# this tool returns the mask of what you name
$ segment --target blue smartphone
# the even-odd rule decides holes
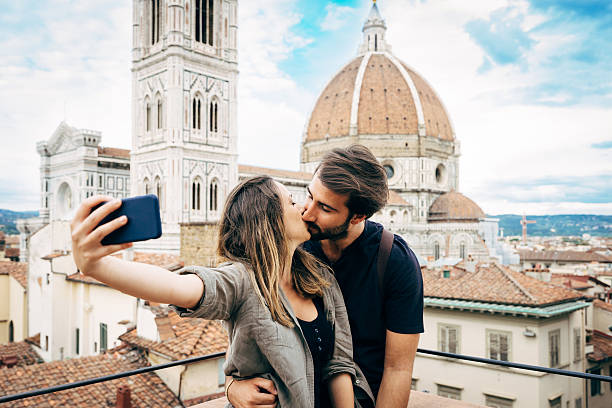
[[[101,243],[104,245],[109,245],[140,241],[159,238],[162,233],[158,197],[152,194],[122,199],[122,206],[104,218],[98,225],[99,226],[109,222],[123,215],[127,216],[128,220],[127,224],[112,232],[102,239]],[[99,207],[107,202],[103,202],[93,208],[92,212]]]

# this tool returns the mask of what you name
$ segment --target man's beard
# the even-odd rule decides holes
[[[352,214],[349,215],[344,223],[336,227],[329,228],[323,231],[316,223],[312,222],[306,222],[308,226],[308,229],[311,234],[311,240],[316,241],[327,240],[325,239],[333,240],[337,240],[346,237],[348,233],[348,229],[352,218]]]

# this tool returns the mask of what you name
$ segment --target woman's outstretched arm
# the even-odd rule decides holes
[[[347,373],[334,375],[329,381],[328,388],[333,408],[353,408],[355,404],[353,387],[351,375]]]
[[[131,247],[131,243],[125,244],[103,246],[101,241],[106,235],[129,222],[125,216],[123,216],[103,225],[96,227],[102,219],[117,209],[121,206],[121,200],[114,200],[110,197],[104,196],[95,196],[87,199],[80,205],[71,224],[73,255],[77,268],[84,274],[92,277],[116,289],[133,296],[161,303],[168,303],[187,308],[195,306],[199,301],[204,291],[204,286],[201,279],[194,275],[179,275],[157,266],[127,261],[114,257],[108,256],[120,250]],[[104,201],[109,202],[91,212],[93,207]]]

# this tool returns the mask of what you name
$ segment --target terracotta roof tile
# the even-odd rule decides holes
[[[143,360],[132,355],[123,356],[117,353],[25,366],[0,370],[0,395],[8,395],[113,374],[143,367],[147,365]],[[21,400],[11,403],[11,407],[55,406],[86,407],[106,407],[115,405],[117,389],[119,385],[126,385],[130,388],[132,407],[172,407],[181,406],[180,402],[172,392],[155,373],[146,373],[132,376],[126,379],[119,379],[53,393]]]
[[[505,304],[540,306],[584,298],[579,292],[541,281],[497,264],[491,264],[487,266],[479,264],[476,272],[468,272],[459,268],[450,268],[450,278],[444,278],[442,271],[422,268],[424,283],[424,295],[428,297],[469,300]]]
[[[455,222],[476,221],[485,218],[485,214],[482,210],[476,203],[459,192],[451,191],[440,196],[434,201],[429,210],[428,217],[428,222]]]
[[[27,280],[28,264],[21,262],[0,262],[0,274],[2,274],[2,270],[8,269],[9,275],[13,277],[24,289],[27,289]],[[6,263],[13,264],[7,268],[7,267],[2,264]]]
[[[27,286],[27,263],[8,261],[10,260],[0,260],[0,275],[10,275],[14,277],[24,288]]]
[[[594,352],[587,354],[587,359],[594,362],[603,361],[608,359],[612,357],[612,337],[599,331],[594,330],[591,339],[591,343],[589,343],[593,345]]]
[[[561,276],[557,274],[551,274],[551,278],[550,282],[553,284],[570,288],[578,290],[582,289],[586,289],[594,287],[594,285],[588,283],[588,279],[581,279],[581,277],[575,277],[577,278],[566,276]]]
[[[402,198],[400,194],[392,190],[389,190],[389,196],[387,202],[388,205],[409,205],[409,203]]]
[[[99,145],[98,150],[98,155],[101,156],[119,158],[125,158],[129,159],[130,157],[130,150],[117,148],[107,147],[100,147]]]
[[[21,342],[15,342],[4,345],[0,345],[0,367],[2,366],[1,361],[3,358],[11,356],[17,356],[17,361],[16,366],[22,366],[40,363],[44,361],[42,359],[38,354],[32,347],[29,343],[23,341]]]
[[[29,343],[38,347],[39,349],[40,347],[40,337],[41,337],[40,333],[38,333],[34,335],[25,339],[25,342]]]
[[[612,312],[612,304],[602,301],[598,299],[595,299],[593,303],[594,307],[609,311],[610,312]]]
[[[522,249],[518,251],[520,256],[521,261],[564,262],[589,262],[612,263],[612,259],[601,254],[596,253],[566,250],[568,251],[535,251]]]
[[[272,177],[283,178],[295,179],[309,182],[312,178],[312,174],[307,172],[296,171],[276,169],[267,168],[247,165],[239,165],[239,172],[241,176],[244,175],[252,176],[259,175],[268,175]]]
[[[220,322],[195,318],[181,318],[173,311],[168,311],[166,316],[157,316],[156,321],[161,341],[155,342],[138,336],[136,328],[120,336],[120,339],[128,344],[155,351],[175,360],[226,351],[228,344],[228,335]]]
[[[20,248],[5,248],[5,258],[9,258],[16,257],[20,256]]]

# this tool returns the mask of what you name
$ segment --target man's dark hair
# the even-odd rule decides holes
[[[347,204],[349,211],[353,214],[364,215],[368,218],[385,206],[388,198],[388,189],[386,171],[369,149],[362,145],[355,144],[345,148],[336,148],[325,155],[315,171],[315,173],[325,187],[338,194],[348,194],[349,198]]]

